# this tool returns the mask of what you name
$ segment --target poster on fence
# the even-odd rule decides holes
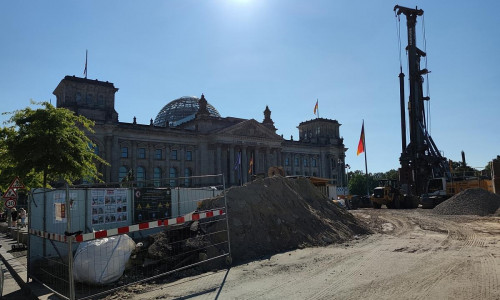
[[[91,192],[91,206],[92,224],[95,225],[115,223],[127,221],[128,217],[128,213],[126,189],[93,189]]]
[[[53,196],[54,196],[54,222],[55,224],[60,223],[65,223],[67,222],[66,217],[66,191],[56,191]],[[70,204],[71,210],[75,210],[77,207],[77,193],[73,192],[69,193],[70,200]]]
[[[136,223],[161,219],[170,218],[171,216],[171,192],[170,188],[136,188],[134,191],[134,202],[135,213],[134,218]]]

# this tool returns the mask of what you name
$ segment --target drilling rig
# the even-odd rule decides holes
[[[383,204],[390,208],[417,208],[420,202],[423,208],[431,208],[455,194],[469,188],[481,188],[489,191],[493,191],[491,179],[475,178],[453,178],[450,169],[447,158],[443,157],[429,133],[425,111],[425,103],[430,100],[430,96],[424,96],[423,88],[424,78],[429,72],[427,68],[421,68],[421,60],[426,57],[426,52],[418,48],[416,44],[416,31],[417,17],[423,17],[423,9],[403,7],[396,4],[394,11],[399,20],[400,15],[404,15],[406,19],[408,42],[406,49],[408,60],[408,75],[409,95],[407,107],[408,111],[408,121],[409,141],[407,145],[407,131],[404,83],[405,75],[402,70],[402,64],[400,58],[400,72],[399,76],[400,90],[400,101],[402,149],[400,159],[399,180],[381,180],[378,187],[374,189],[371,199],[374,208],[380,208]],[[463,163],[465,167],[465,158],[463,153]]]
[[[423,89],[424,76],[430,72],[426,69],[420,67],[422,57],[426,57],[426,53],[417,47],[416,42],[416,29],[417,17],[423,16],[423,10],[417,8],[413,9],[397,5],[393,8],[397,16],[404,15],[406,18],[408,44],[406,48],[408,60],[408,81],[409,85],[408,116],[409,142],[407,145],[406,136],[405,102],[404,79],[405,76],[400,65],[399,81],[400,85],[401,128],[402,144],[402,150],[400,158],[399,181],[403,192],[410,195],[419,196],[427,192],[427,185],[430,180],[434,178],[445,178],[449,179],[451,175],[447,159],[443,157],[429,133],[426,124],[425,101],[430,101],[430,97],[424,96]]]

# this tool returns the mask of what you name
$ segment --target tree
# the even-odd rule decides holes
[[[15,161],[7,147],[7,141],[15,137],[15,131],[13,127],[5,127],[0,129],[0,191],[5,192],[8,187],[14,178],[20,174],[17,170]],[[22,180],[25,186],[29,187],[40,186],[42,185],[42,178],[41,174],[33,171],[29,173],[22,175]]]
[[[377,182],[374,177],[370,172],[367,177],[361,170],[357,170],[349,173],[349,182],[348,186],[351,195],[367,195],[367,181],[368,183],[368,192],[371,194],[373,190],[376,186]]]
[[[96,162],[109,165],[93,151],[95,146],[85,133],[93,133],[92,127],[95,123],[82,116],[77,116],[71,111],[64,108],[56,108],[48,102],[33,103],[45,107],[34,110],[30,107],[13,112],[7,124],[15,124],[10,127],[2,129],[2,142],[0,149],[7,152],[5,161],[0,163],[11,164],[18,176],[25,177],[32,174],[41,176],[43,187],[47,187],[47,182],[62,180],[69,182],[84,178],[91,178],[100,181],[101,174],[97,171]]]
[[[374,188],[378,186],[378,180],[383,179],[391,179],[398,180],[398,170],[392,169],[386,172],[368,173],[368,177],[363,171],[357,170],[349,173],[349,181],[348,185],[350,194],[355,195],[366,195],[367,191],[366,192],[367,181],[370,195]]]

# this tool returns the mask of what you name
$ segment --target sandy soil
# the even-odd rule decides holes
[[[352,212],[355,217],[368,224],[376,234],[358,237],[350,242],[323,247],[301,249],[275,255],[270,258],[232,267],[227,270],[186,278],[169,284],[147,283],[118,293],[108,298],[151,299],[358,299],[500,299],[500,217],[456,216],[433,215],[431,210],[416,210],[360,209]]]

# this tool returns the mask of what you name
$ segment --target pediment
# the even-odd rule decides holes
[[[237,136],[242,137],[261,138],[268,139],[281,139],[281,137],[274,132],[274,131],[270,129],[253,119],[251,119],[239,123],[235,125],[226,128],[218,132],[217,131],[217,135]]]

